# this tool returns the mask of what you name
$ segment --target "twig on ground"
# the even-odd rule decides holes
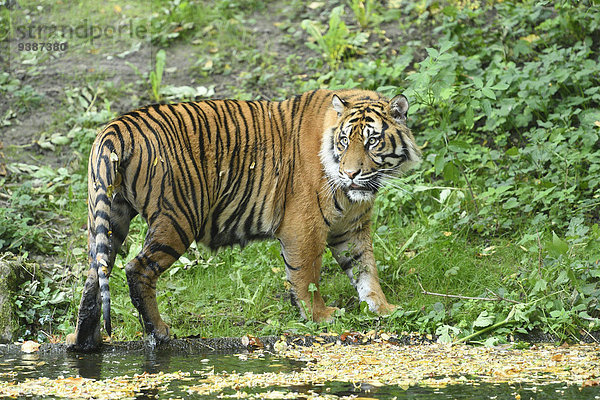
[[[590,332],[583,328],[580,329],[584,332],[585,332],[585,334],[591,338],[594,342],[599,343],[599,342]]]
[[[501,300],[509,302],[516,304],[520,304],[521,302],[503,297],[498,294],[487,288],[486,289],[486,290],[495,296],[496,296],[497,300]]]
[[[420,281],[418,279],[418,283],[422,291],[422,294],[443,297],[450,298],[454,298],[468,300],[492,301],[506,301],[511,302],[516,304],[520,304],[520,302],[514,300],[503,298],[505,297],[500,296],[488,289],[487,290],[496,296],[495,298],[481,297],[475,297],[459,295],[445,294],[433,292],[426,291],[423,287]]]

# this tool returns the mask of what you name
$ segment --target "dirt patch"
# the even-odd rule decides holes
[[[26,58],[15,50],[18,43],[14,40],[8,43],[7,68],[10,78],[17,80],[18,86],[7,90],[6,99],[0,106],[0,117],[8,115],[5,126],[0,127],[0,136],[5,147],[7,163],[19,162],[56,167],[65,166],[65,156],[71,149],[50,151],[38,145],[40,137],[66,130],[65,121],[72,116],[66,114],[66,90],[89,86],[108,85],[114,88],[126,88],[126,96],[111,99],[111,110],[119,114],[152,102],[149,83],[143,79],[153,68],[154,55],[160,49],[147,40],[123,44],[106,43],[86,44],[74,44],[66,51],[41,54]],[[244,76],[240,74],[218,73],[205,76],[199,73],[200,68],[196,65],[202,52],[197,44],[179,40],[167,48],[167,63],[162,84],[177,86],[193,86],[202,85],[215,87],[215,97],[232,97],[231,87],[244,86]],[[289,54],[297,54],[300,49],[292,46],[281,39],[281,30],[274,25],[282,18],[279,6],[273,10],[267,10],[252,17],[253,22],[249,28],[252,37],[246,40],[257,46],[254,51],[258,54],[267,52],[277,61],[271,64],[281,64]],[[277,96],[273,88],[279,87],[279,82],[269,82],[260,93],[261,97],[269,98]],[[308,56],[306,49],[302,49],[301,57]],[[240,62],[234,55],[231,59],[231,63]],[[225,53],[229,49],[219,49]]]

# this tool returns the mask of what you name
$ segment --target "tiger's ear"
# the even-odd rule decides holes
[[[390,115],[400,123],[406,123],[407,113],[409,106],[407,98],[404,95],[400,94],[394,97],[390,102]]]
[[[340,98],[335,94],[332,97],[332,105],[334,109],[337,113],[339,118],[340,115],[341,116],[347,105],[347,103]]]

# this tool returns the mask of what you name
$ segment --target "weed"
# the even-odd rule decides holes
[[[163,73],[166,62],[166,55],[165,51],[161,49],[156,53],[155,60],[155,68],[152,72],[151,70],[149,76],[149,80],[151,87],[152,93],[155,101],[160,102],[162,96],[160,92]]]
[[[342,19],[344,11],[344,5],[333,8],[330,15],[329,22],[329,26],[325,34],[322,33],[320,27],[314,22],[310,20],[304,20],[301,25],[315,42],[305,42],[308,47],[320,53],[328,65],[333,69],[337,68],[342,60],[350,54],[357,52],[359,47],[366,43],[369,35],[363,32],[359,33],[351,33]]]
[[[351,0],[347,2],[349,6],[353,12],[356,20],[361,28],[365,29],[372,25],[376,25],[382,19],[375,11],[377,4],[374,0]]]

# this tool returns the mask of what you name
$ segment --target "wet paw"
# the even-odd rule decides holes
[[[161,344],[169,341],[170,339],[170,330],[169,326],[164,323],[162,323],[154,329],[151,333],[152,341],[157,344]]]
[[[91,352],[97,350],[101,345],[101,339],[99,334],[97,335],[95,334],[82,337],[82,335],[78,332],[67,335],[65,342],[68,350],[78,352]]]

